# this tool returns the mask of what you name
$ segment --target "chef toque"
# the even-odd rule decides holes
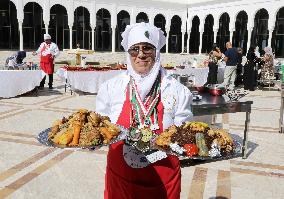
[[[121,44],[126,52],[132,45],[139,43],[144,42],[145,42],[149,43],[156,47],[157,50],[160,50],[166,43],[166,39],[162,30],[161,29],[147,23],[141,22],[143,23],[138,23],[130,25],[127,25],[125,30],[122,34],[123,39],[121,43]]]

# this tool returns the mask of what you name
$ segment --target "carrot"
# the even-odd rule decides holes
[[[74,135],[72,141],[69,145],[72,146],[77,146],[79,142],[80,133],[81,129],[81,124],[74,124],[73,127],[73,133]]]

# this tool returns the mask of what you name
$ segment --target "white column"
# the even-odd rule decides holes
[[[95,34],[94,29],[96,28],[92,27],[92,50],[96,49],[95,48]]]
[[[182,48],[181,53],[184,53],[184,49],[185,45],[183,44],[185,44],[184,40],[185,32],[182,32]]]
[[[18,23],[19,29],[20,44],[19,45],[20,51],[23,51],[23,39],[22,24],[24,22],[19,21]]]
[[[214,37],[213,35],[214,41],[215,44],[217,42],[217,38],[218,30],[215,30],[214,33]]]
[[[233,37],[234,29],[230,30],[230,42],[233,43]]]
[[[203,32],[204,31],[200,32],[200,43],[199,50],[199,54],[201,54],[202,48],[202,42]]]
[[[115,27],[112,27],[112,53],[116,52],[115,51]]]
[[[48,33],[48,25],[49,24],[45,23],[45,31],[47,35]]]
[[[169,31],[166,31],[166,53],[168,53],[169,41]]]
[[[73,45],[72,40],[72,25],[69,25],[69,32],[70,36],[69,34],[70,40],[69,39],[70,45],[70,49],[74,48],[71,46]]]
[[[274,29],[274,28],[270,29],[269,28],[269,33],[268,42],[268,46],[272,47],[272,36]]]
[[[188,32],[187,43],[187,54],[189,54],[189,44],[190,36],[191,32]]]
[[[248,38],[247,45],[247,49],[249,49],[251,45],[251,36],[253,28],[248,28]]]

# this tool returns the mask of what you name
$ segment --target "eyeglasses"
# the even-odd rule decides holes
[[[133,46],[135,47],[131,47],[128,51],[129,54],[133,57],[139,56],[138,55],[140,50],[141,51],[144,52],[142,53],[148,56],[152,54],[156,49],[154,47],[150,46],[142,46],[141,48],[138,46]]]

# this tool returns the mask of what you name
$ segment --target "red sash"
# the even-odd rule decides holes
[[[48,54],[44,56],[42,53],[46,50],[48,44],[44,44],[44,45],[40,53],[41,57],[40,55],[40,66],[43,71],[47,74],[53,74],[54,70],[54,66],[53,62],[54,60],[51,54]]]
[[[133,168],[127,165],[123,156],[123,142],[119,142],[111,145],[108,153],[107,162],[106,174],[105,191],[104,195],[106,199],[159,199],[180,199],[181,183],[181,174],[179,161],[176,156],[170,156],[144,168]],[[124,102],[122,110],[118,119],[117,124],[124,126],[126,128],[130,128],[131,103],[129,97],[128,89],[127,89],[125,102]],[[163,129],[162,121],[163,119],[163,111],[164,107],[160,99],[157,107],[158,121],[160,129],[156,133],[161,133]]]

